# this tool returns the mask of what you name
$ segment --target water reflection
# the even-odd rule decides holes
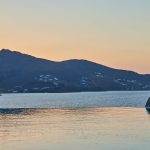
[[[85,109],[6,109],[0,110],[0,149],[5,150],[50,150],[48,149],[57,150],[84,150],[82,149],[91,150],[97,150],[101,149],[106,150],[127,150],[132,149],[141,150],[149,150],[150,128],[150,120],[149,116],[144,109],[118,108],[93,108],[89,109],[87,108]]]
[[[13,109],[10,108],[8,109],[0,109],[0,115],[5,115],[12,114],[10,115],[15,115],[19,114],[17,115],[22,114],[23,115],[28,114],[32,111],[36,110],[34,109],[20,108],[11,108]]]

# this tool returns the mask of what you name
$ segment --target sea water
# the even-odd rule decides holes
[[[150,114],[145,110],[144,106],[147,100],[150,95],[150,91],[139,91],[135,92],[97,92],[50,94],[3,94],[0,98],[0,150],[149,150],[150,144]]]

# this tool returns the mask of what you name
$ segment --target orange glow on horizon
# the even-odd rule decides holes
[[[41,1],[31,0],[30,2],[25,0],[21,1],[16,0],[12,1],[6,0],[0,2],[0,6],[1,14],[0,12],[1,26],[0,31],[1,35],[0,40],[0,48],[15,50],[38,57],[58,61],[69,59],[86,59],[115,68],[119,68],[129,70],[133,70],[140,73],[150,73],[150,63],[149,59],[150,53],[150,27],[149,29],[150,22],[149,18],[150,14],[149,8],[150,2],[134,1],[126,1],[122,2],[118,1],[112,2],[112,0],[104,1],[101,0],[87,1],[78,0],[74,1],[63,0],[51,1]]]

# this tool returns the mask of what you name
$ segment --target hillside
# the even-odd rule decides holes
[[[105,91],[112,90],[110,91],[119,90],[150,90],[150,75],[145,75],[136,73],[132,71],[120,70],[111,68],[92,62],[85,60],[70,60],[59,62],[50,61],[45,59],[38,58],[25,54],[19,53],[21,52],[11,51],[3,48],[0,52],[0,93],[37,92],[66,92],[89,91]]]

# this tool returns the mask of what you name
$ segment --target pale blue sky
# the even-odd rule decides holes
[[[53,60],[61,60],[73,58],[81,58],[90,60],[117,68],[130,69],[140,72],[150,73],[150,60],[149,62],[150,50],[150,0],[0,0],[0,16],[1,26],[0,31],[1,35],[0,40],[0,48],[8,48],[17,50],[37,56],[47,58]]]

